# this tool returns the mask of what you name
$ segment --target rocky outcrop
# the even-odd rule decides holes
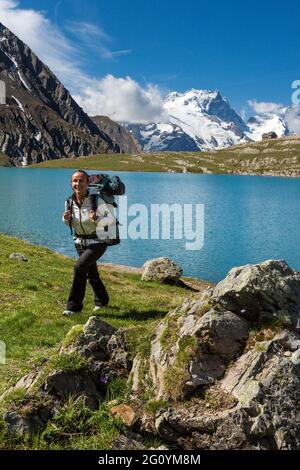
[[[120,419],[124,426],[139,434],[122,434],[115,442],[115,448],[144,448],[143,436],[153,434],[174,447],[186,450],[219,449],[300,449],[300,274],[292,269],[283,261],[270,260],[260,264],[244,266],[231,270],[223,281],[201,293],[188,298],[162,320],[150,337],[149,347],[150,353],[141,350],[132,363],[126,350],[125,329],[117,330],[94,316],[85,324],[73,327],[63,341],[59,356],[47,362],[37,374],[31,373],[16,385],[25,389],[26,395],[20,404],[7,409],[3,417],[10,432],[28,433],[43,428],[59,406],[71,396],[81,400],[91,410],[95,410],[103,399],[109,382],[116,377],[127,377],[131,395],[125,403],[111,402],[111,413]],[[7,400],[7,393],[1,398]]]
[[[255,348],[247,353],[242,355],[233,366],[229,367],[225,377],[213,388],[206,391],[203,399],[196,402],[187,411],[184,407],[179,405],[176,409],[172,408],[156,418],[155,426],[159,435],[163,436],[168,442],[176,442],[186,449],[300,449],[300,419],[299,415],[300,395],[300,379],[299,352],[290,351],[291,342],[290,331],[275,337],[272,341],[256,343]],[[228,399],[228,393],[232,400],[229,408],[222,409],[222,403]],[[166,437],[171,428],[171,439]],[[218,398],[219,402],[214,397],[213,391]]]
[[[248,337],[248,325],[246,321],[230,311],[219,311],[210,307],[200,299],[198,300],[185,302],[182,306],[169,313],[166,318],[162,321],[155,332],[155,336],[151,343],[151,349],[149,363],[150,380],[154,388],[156,399],[162,399],[175,400],[183,398],[200,387],[211,384],[223,376],[228,362],[236,358],[241,351]],[[140,371],[133,368],[132,374],[134,386],[133,391],[137,393],[141,383],[134,378],[135,374],[140,375]]]
[[[283,261],[270,260],[258,265],[249,265],[231,270],[226,278],[213,288],[209,288],[200,297],[187,300],[179,307],[167,315],[157,328],[151,342],[150,358],[136,357],[131,374],[133,398],[138,400],[146,386],[151,389],[154,398],[159,404],[162,400],[169,403],[166,412],[159,407],[150,425],[146,411],[141,421],[146,429],[151,429],[168,442],[175,443],[185,449],[300,449],[300,338],[299,331],[300,309],[300,274],[294,271]],[[262,341],[265,336],[269,340]]]
[[[114,143],[115,142],[119,147],[121,152],[129,154],[142,152],[142,148],[141,146],[134,137],[131,131],[130,131],[125,127],[106,116],[93,116],[91,118],[96,125],[100,129],[108,135]]]
[[[0,23],[0,80],[5,83],[6,93],[6,104],[0,104],[0,151],[9,156],[15,165],[35,163],[45,160],[58,158],[120,151],[118,145],[95,124],[78,105],[67,90],[45,64],[17,37],[7,28]]]
[[[150,260],[144,263],[143,267],[142,280],[147,281],[158,281],[164,283],[170,283],[177,284],[179,281],[182,274],[182,268],[173,261],[166,257],[161,257],[159,258]]]
[[[111,381],[118,377],[127,377],[132,364],[127,356],[124,340],[124,330],[117,331],[111,325],[91,316],[86,324],[73,327],[64,339],[58,356],[48,360],[42,369],[31,372],[20,380],[16,385],[3,394],[0,400],[8,400],[9,396],[19,390],[23,390],[25,394],[23,399],[11,409],[7,410],[3,417],[9,432],[28,433],[33,433],[45,427],[48,421],[59,407],[69,399],[80,400],[84,406],[92,410],[97,410],[106,395],[107,388]]]
[[[247,265],[240,268],[233,268],[223,280],[213,289],[212,296],[212,301],[220,303],[223,307],[249,320],[262,321],[275,321],[293,325],[297,331],[300,327],[300,318],[299,314],[300,298],[300,273],[295,272],[283,261],[276,261],[270,260],[260,264],[254,265]]]

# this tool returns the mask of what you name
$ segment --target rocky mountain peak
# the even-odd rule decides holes
[[[92,153],[119,152],[119,147],[103,132],[96,125],[79,106],[68,91],[48,67],[38,58],[34,52],[13,33],[1,23],[0,26],[0,79],[6,83],[6,105],[0,105],[1,126],[0,131],[0,150],[10,156],[15,164],[35,162],[48,159],[72,156],[87,155]]]
[[[225,147],[251,140],[246,134],[248,127],[242,119],[233,109],[226,98],[223,98],[219,90],[210,90],[192,89],[182,93],[176,92],[169,93],[164,100],[164,106],[166,113],[169,117],[169,123],[154,123],[150,129],[148,124],[137,126],[129,125],[128,127],[133,131],[135,136],[145,150],[149,151],[166,150],[187,150],[185,151],[208,150]]]

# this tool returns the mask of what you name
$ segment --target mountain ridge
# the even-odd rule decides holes
[[[193,88],[184,92],[170,92],[164,99],[164,110],[168,117],[168,122],[151,122],[144,124],[125,124],[133,133],[145,150],[150,152],[161,151],[207,151],[221,149],[248,142],[260,140],[263,133],[271,131],[275,131],[279,137],[289,133],[288,128],[283,116],[269,113],[251,118],[246,123],[242,118],[231,106],[228,99],[222,96],[219,90],[202,90]]]
[[[5,83],[6,91],[6,104],[0,105],[0,151],[8,155],[15,165],[34,163],[45,160],[56,158],[120,151],[119,146],[106,134],[100,130],[92,120],[75,101],[69,92],[46,65],[36,56],[32,50],[7,28],[0,23],[0,79]]]
[[[6,103],[0,105],[0,152],[6,154],[14,165],[25,165],[58,158],[73,157],[110,153],[126,153],[178,151],[192,152],[217,150],[261,139],[261,135],[266,132],[275,131],[279,137],[290,133],[283,114],[267,113],[254,116],[246,122],[231,106],[228,99],[222,96],[219,90],[204,90],[193,88],[184,92],[173,91],[167,94],[164,100],[164,109],[168,119],[164,122],[152,122],[141,124],[117,123],[106,116],[88,116],[72,97],[69,92],[46,65],[36,56],[32,50],[0,22],[0,80],[5,83],[7,94]]]

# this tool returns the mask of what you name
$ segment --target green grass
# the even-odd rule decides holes
[[[177,353],[175,364],[167,369],[165,376],[166,391],[172,400],[176,401],[177,399],[182,398],[183,386],[184,382],[188,376],[187,372],[187,368],[189,361],[194,355],[195,351],[197,347],[197,341],[196,337],[191,337],[187,336],[180,339],[178,344],[179,350]]]
[[[118,171],[173,172],[206,173],[267,175],[300,176],[300,136],[288,136],[269,141],[246,143],[215,151],[205,152],[171,152],[130,154],[106,154],[75,158],[68,158],[48,161],[29,167],[50,168],[70,168],[91,169],[103,171]]]
[[[51,421],[49,421],[45,429],[38,431],[34,434],[14,435],[9,435],[2,420],[0,420],[0,449],[13,450],[26,450],[30,449],[35,450],[73,450],[77,449],[84,450],[103,450],[110,449],[113,443],[120,433],[126,433],[126,427],[120,419],[113,416],[111,412],[109,403],[105,401],[100,405],[98,410],[93,411],[85,407],[82,400],[70,397],[63,405],[56,410],[56,414]]]
[[[0,293],[0,340],[6,343],[6,364],[0,364],[1,381],[0,386],[0,395],[26,373],[33,369],[39,369],[46,359],[48,360],[43,367],[44,372],[57,368],[69,371],[79,371],[88,366],[86,360],[76,354],[58,355],[59,346],[63,343],[65,347],[71,344],[82,332],[82,327],[91,315],[93,306],[93,291],[88,285],[83,312],[71,318],[67,318],[62,316],[72,279],[74,260],[39,246],[35,246],[12,237],[0,234],[0,274],[1,278]],[[54,419],[49,422],[46,429],[31,436],[10,436],[0,417],[0,449],[108,449],[125,426],[111,415],[109,404],[111,400],[121,403],[126,402],[128,391],[126,379],[118,378],[109,385],[105,402],[94,412],[85,408],[81,402],[72,397],[60,407]],[[149,353],[150,341],[154,328],[169,311],[177,306],[190,294],[181,287],[141,281],[140,275],[123,273],[113,269],[101,266],[101,276],[110,294],[110,305],[101,310],[101,318],[116,327],[127,327],[126,341],[132,358],[138,353],[146,357]],[[21,405],[25,410],[29,399],[22,389],[11,392],[1,403],[0,415],[7,409],[18,409]],[[27,263],[9,258],[11,252],[22,252],[28,259]],[[31,393],[39,406],[38,391],[36,387]],[[71,333],[65,337],[72,327]]]
[[[83,325],[92,313],[93,303],[93,292],[88,284],[85,304],[83,312],[71,318],[66,318],[62,316],[72,279],[74,260],[53,252],[46,248],[32,245],[8,236],[0,235],[0,339],[6,343],[7,355],[6,364],[0,364],[1,373],[0,394],[8,387],[33,368],[41,364],[44,358],[49,358],[56,349],[70,329],[75,325]],[[172,308],[177,307],[189,293],[184,288],[151,282],[141,281],[140,275],[121,273],[101,266],[101,275],[110,295],[110,305],[101,310],[101,318],[116,327],[125,327],[129,329],[127,340],[131,356],[143,350],[145,355],[149,349],[151,335],[154,327]],[[27,262],[8,259],[11,252],[21,252],[28,258]],[[75,335],[80,331],[80,327],[75,330]]]

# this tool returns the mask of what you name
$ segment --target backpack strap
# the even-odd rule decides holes
[[[97,193],[92,193],[91,195],[92,205],[92,209],[95,213],[97,211],[98,205],[98,195]]]
[[[72,237],[73,235],[72,221],[73,205],[73,198],[71,195],[66,201],[66,210],[70,210],[71,212],[71,217],[69,222],[69,226],[71,234]]]

